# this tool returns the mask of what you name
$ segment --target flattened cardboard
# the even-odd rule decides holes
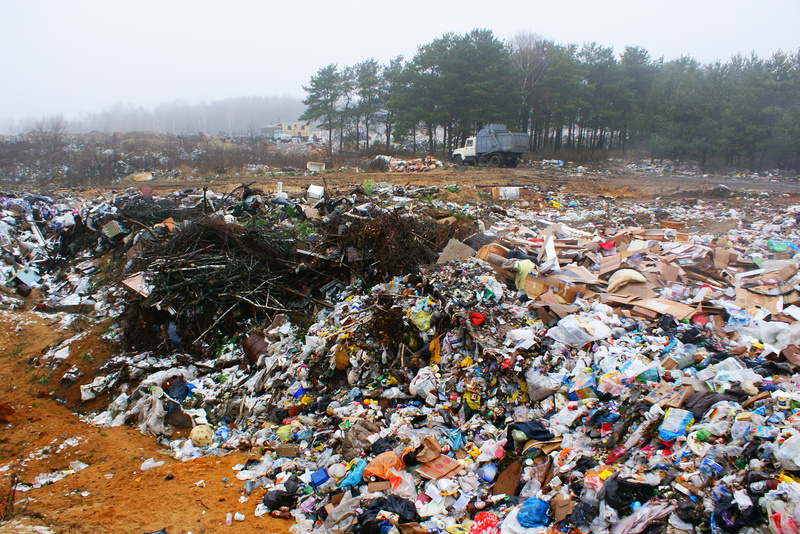
[[[390,490],[392,486],[390,481],[378,481],[374,482],[370,482],[367,488],[369,492],[385,491]]]
[[[662,282],[677,282],[680,276],[681,270],[678,266],[666,263],[662,263],[660,266],[660,273],[659,277]]]
[[[440,455],[429,463],[422,465],[417,468],[417,472],[421,477],[432,480],[438,480],[442,478],[450,478],[460,471],[464,467],[459,463],[444,455]]]
[[[621,304],[626,305],[638,299],[638,297],[634,295],[620,295],[604,293],[599,296],[601,303],[612,305],[617,304]]]
[[[761,295],[740,287],[736,288],[735,304],[745,308],[754,307],[759,307],[763,308],[771,313],[777,313],[782,311],[784,306],[783,295]],[[771,289],[768,287],[762,287],[765,291]],[[759,288],[753,288],[758,290]]]
[[[521,460],[517,459],[498,475],[497,480],[492,487],[492,494],[497,495],[514,495],[516,492],[520,482],[523,468]]]
[[[723,248],[717,247],[714,254],[714,267],[720,270],[726,269],[730,261],[731,254],[728,250]]]
[[[152,286],[147,283],[144,278],[144,273],[140,272],[129,277],[122,281],[122,284],[144,297],[148,297],[152,290]]]
[[[299,447],[293,445],[283,444],[279,444],[276,449],[276,454],[280,457],[299,457]]]
[[[657,295],[654,290],[654,285],[649,282],[639,283],[641,282],[629,282],[615,292],[618,295],[622,295],[631,296],[645,300],[656,298]]]
[[[690,306],[677,302],[666,299],[659,298],[657,299],[651,299],[637,304],[642,307],[662,315],[667,314],[673,315],[678,321],[680,321],[692,315],[696,312],[696,309]]]
[[[564,521],[572,512],[575,505],[571,498],[560,493],[551,499],[550,504],[551,509],[553,512],[555,521],[558,522]]]
[[[621,264],[621,256],[618,254],[614,254],[609,256],[605,257],[600,260],[600,267],[599,276],[603,275],[616,270],[620,268]]]
[[[634,306],[631,312],[634,314],[651,320],[657,318],[659,314],[653,311],[643,307],[639,306]]]

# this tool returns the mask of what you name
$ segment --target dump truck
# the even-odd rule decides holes
[[[489,125],[478,132],[476,136],[468,137],[465,141],[464,146],[454,151],[452,155],[452,162],[458,165],[475,165],[479,163],[483,163],[493,167],[516,167],[523,153],[528,152],[529,135],[522,133],[511,133],[504,125]]]

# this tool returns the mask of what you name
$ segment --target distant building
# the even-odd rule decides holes
[[[260,128],[260,134],[265,137],[276,140],[285,140],[298,139],[305,142],[310,137],[311,131],[310,125],[303,123],[296,122],[292,123],[278,123]]]
[[[303,140],[307,140],[310,135],[310,125],[303,123],[282,123],[283,132],[293,137],[299,137]]]

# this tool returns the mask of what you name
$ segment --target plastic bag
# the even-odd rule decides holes
[[[154,467],[158,467],[164,465],[165,462],[163,460],[159,461],[155,461],[152,457],[147,459],[142,463],[141,467],[141,471],[145,471],[150,469]]]
[[[137,416],[139,423],[139,428],[142,433],[150,432],[155,435],[165,434],[164,419],[165,413],[163,403],[160,399],[150,395],[145,395],[135,403],[133,407],[128,411],[127,416]]]
[[[279,427],[276,433],[281,442],[288,442],[292,437],[293,432],[292,431],[292,427],[289,425],[286,425]]]
[[[560,388],[560,384],[555,382],[547,375],[540,372],[532,366],[526,373],[525,377],[527,382],[528,392],[531,401],[541,401],[551,396]]]
[[[284,490],[273,490],[266,493],[263,499],[263,504],[271,510],[278,510],[284,507],[290,508],[294,507],[297,501],[297,497],[294,495]]]
[[[402,471],[405,466],[401,458],[391,450],[378,455],[372,460],[364,470],[364,474],[367,476],[375,476],[388,481],[392,474],[392,470],[398,471]]]
[[[419,310],[412,316],[411,322],[422,332],[426,331],[431,328],[431,318],[432,314],[423,310]]]
[[[352,470],[341,482],[338,486],[343,488],[346,487],[357,486],[361,484],[363,479],[363,474],[367,464],[366,460],[362,459],[359,459]]]
[[[784,468],[793,471],[800,470],[800,434],[795,434],[783,442],[777,450],[773,449],[776,458]]]
[[[432,394],[436,387],[436,379],[433,370],[429,367],[424,367],[419,369],[415,377],[409,385],[409,392],[413,395],[417,395],[424,398]]]
[[[549,523],[548,514],[550,507],[548,502],[535,497],[530,498],[523,502],[517,514],[517,520],[522,527],[526,528],[530,528],[547,525]]]
[[[417,496],[416,485],[412,474],[404,470],[399,472],[394,471],[389,479],[392,485],[392,490],[394,494],[406,499],[416,500]]]
[[[590,342],[608,338],[612,335],[611,329],[600,320],[579,318],[575,315],[570,315],[558,321],[557,326],[548,330],[547,336],[563,343],[569,346],[578,347]]]
[[[493,513],[484,511],[477,514],[472,524],[469,529],[468,534],[496,534],[498,531],[497,527],[499,520],[497,516]]]
[[[659,436],[666,441],[671,441],[682,436],[686,436],[688,427],[694,422],[694,418],[691,412],[681,409],[669,408],[666,413],[663,421],[659,427]]]
[[[356,516],[355,509],[361,500],[360,496],[353,497],[349,490],[344,495],[339,504],[330,512],[320,528],[314,531],[321,533],[344,532],[349,531],[356,522]]]

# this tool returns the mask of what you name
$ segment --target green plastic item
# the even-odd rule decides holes
[[[773,252],[777,252],[779,253],[783,252],[787,252],[788,246],[786,242],[782,241],[778,241],[768,240],[767,244],[769,249]]]

